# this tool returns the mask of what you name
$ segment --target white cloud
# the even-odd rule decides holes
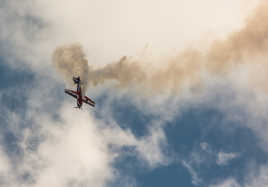
[[[224,181],[221,183],[214,185],[209,186],[211,187],[241,187],[237,181],[235,179],[231,178],[229,179],[228,179]]]
[[[11,164],[2,146],[0,148],[0,178],[4,178],[8,175],[8,171],[9,172],[11,168]]]
[[[36,132],[37,129],[26,128],[25,130],[21,130],[24,138],[18,144],[24,153],[18,157],[20,163],[14,162],[12,157],[7,157],[6,152],[1,150],[0,169],[1,181],[7,181],[5,186],[34,186],[38,187],[47,186],[66,186],[71,183],[74,186],[105,186],[106,182],[113,178],[113,169],[110,164],[115,155],[109,151],[107,145],[103,139],[105,138],[100,135],[93,118],[85,112],[74,111],[71,106],[65,106],[60,113],[61,120],[57,122],[42,112],[34,117],[35,125],[39,127],[39,132]],[[27,174],[31,180],[22,177]],[[14,163],[14,167],[10,167],[10,161]],[[31,141],[39,135],[35,142]],[[33,143],[37,143],[37,147],[32,146]],[[74,113],[77,117],[73,117]]]
[[[268,169],[267,165],[263,165],[265,166],[261,166],[260,169],[252,168],[251,167],[247,174],[245,179],[246,179],[243,185],[238,183],[234,178],[229,178],[216,184],[210,185],[210,187],[249,187],[267,187],[268,185]]]
[[[97,130],[92,117],[84,112],[74,111],[70,106],[66,106],[66,109],[63,109],[61,116],[62,116],[63,124],[59,123],[58,125],[53,121],[43,119],[42,123],[45,130],[46,141],[41,144],[38,149],[38,155],[42,161],[44,159],[44,168],[40,175],[37,178],[39,184],[36,186],[47,186],[49,180],[50,186],[64,186],[69,182],[73,182],[79,184],[84,184],[98,186],[103,186],[108,179],[112,176],[112,169],[109,165],[113,158],[113,155],[108,151],[107,146],[104,142],[102,137]]]
[[[184,161],[182,161],[183,166],[187,169],[190,174],[192,178],[192,184],[197,185],[201,183],[202,181],[201,177],[200,179],[197,173],[192,167],[190,164]]]
[[[136,139],[129,131],[125,131],[119,128],[117,124],[113,126],[108,125],[107,127],[98,128],[99,123],[93,119],[91,115],[84,111],[76,111],[69,105],[64,105],[61,110],[60,115],[61,113],[62,122],[56,122],[51,119],[42,118],[40,115],[37,119],[42,121],[41,125],[43,129],[43,133],[46,138],[46,140],[39,146],[37,154],[40,160],[44,160],[45,168],[40,172],[40,176],[36,176],[41,187],[48,179],[51,183],[51,185],[63,186],[67,181],[72,179],[77,182],[99,186],[103,186],[107,180],[110,180],[113,176],[113,168],[111,167],[111,163],[116,156],[120,156],[120,152],[114,152],[109,150],[108,148],[110,144],[121,147],[122,146],[132,146],[136,147],[137,155],[152,167],[154,167],[158,164],[163,162],[163,156],[158,142],[164,136],[153,132],[152,135],[140,140]],[[58,176],[55,178],[52,176]]]
[[[148,162],[151,167],[154,167],[160,165],[164,165],[169,163],[170,158],[166,157],[166,155],[164,155],[161,148],[163,148],[163,147],[166,143],[165,135],[162,128],[151,128],[151,130],[150,135],[147,136],[139,141],[137,145],[137,151],[140,153],[141,157],[142,158]]]
[[[258,169],[254,168],[250,168],[251,170],[249,171],[248,178],[247,178],[245,187],[264,187],[268,186],[268,167],[267,165],[263,165]]]
[[[213,154],[213,151],[209,144],[206,142],[201,142],[200,145],[201,149],[207,153],[212,154]]]
[[[236,153],[231,153],[219,152],[217,156],[217,158],[216,163],[221,166],[223,165],[227,165],[230,161],[238,157],[239,155]]]
[[[151,124],[151,128],[149,128],[149,133],[145,136],[140,138],[136,138],[134,134],[133,135],[129,129],[124,130],[120,128],[118,124],[115,123],[113,119],[109,119],[109,128],[104,128],[102,131],[103,136],[105,137],[105,142],[106,140],[107,144],[111,144],[117,146],[134,146],[138,157],[146,162],[147,162],[148,166],[153,168],[158,166],[159,165],[167,164],[169,162],[170,158],[166,158],[166,155],[164,154],[162,149],[166,146],[166,138],[162,128],[159,127],[159,124],[153,123],[155,124]],[[108,111],[105,115],[109,116]],[[141,125],[145,125],[147,124],[143,124]]]
[[[201,142],[200,145],[201,149],[205,151],[207,151],[209,148],[209,146],[207,142]]]
[[[23,154],[18,156],[19,164],[15,164],[16,171],[10,166],[9,162],[13,162],[12,158],[8,158],[5,151],[1,152],[3,156],[1,157],[0,164],[3,163],[0,169],[0,173],[7,186],[27,186],[40,187],[49,185],[52,186],[65,186],[68,184],[76,186],[92,186],[104,186],[111,180],[118,179],[118,175],[111,165],[115,158],[124,154],[120,148],[124,146],[130,146],[134,147],[134,156],[136,156],[150,168],[156,167],[160,164],[166,164],[167,160],[161,149],[165,142],[165,136],[161,128],[152,128],[148,136],[138,139],[128,130],[124,130],[112,119],[108,112],[105,119],[96,120],[89,110],[74,110],[71,104],[62,104],[57,111],[46,106],[49,103],[55,102],[59,97],[51,98],[45,96],[53,91],[54,86],[51,83],[49,87],[41,93],[39,86],[30,90],[27,104],[25,108],[27,114],[25,119],[13,112],[5,112],[8,119],[8,126],[12,132],[17,133],[19,138],[18,146],[22,149]],[[133,186],[136,182],[127,180],[127,173],[121,181],[125,181],[126,185]],[[29,126],[22,128],[19,122],[22,120],[30,120]],[[110,145],[118,147],[116,150],[110,149]],[[54,119],[53,114],[60,115]],[[41,86],[44,82],[39,80]],[[24,175],[30,176],[24,179]]]

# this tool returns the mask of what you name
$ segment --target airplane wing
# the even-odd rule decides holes
[[[65,89],[64,91],[66,91],[64,92],[71,96],[77,99],[77,92],[76,92],[72,90]]]
[[[95,102],[86,96],[83,97],[83,102],[90,105],[90,106],[95,107]]]

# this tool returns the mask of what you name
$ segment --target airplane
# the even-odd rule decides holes
[[[77,86],[77,91],[72,90],[68,89],[66,89],[64,90],[66,94],[67,94],[77,99],[77,106],[74,108],[78,108],[81,109],[83,103],[89,104],[90,106],[95,107],[95,102],[86,96],[83,96],[82,91],[82,89],[80,83],[80,78],[79,76],[77,77],[73,77],[74,84],[78,85]]]

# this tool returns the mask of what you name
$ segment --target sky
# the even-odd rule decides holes
[[[99,187],[136,187],[161,186],[206,187],[266,187],[268,183],[268,117],[267,60],[268,40],[268,2],[264,0],[205,0],[201,1],[187,0],[116,0],[107,2],[102,0],[60,0],[56,1],[50,0],[0,0],[0,104],[0,187],[41,187],[45,186],[72,187],[94,186]],[[95,108],[83,104],[82,110],[73,108],[76,104],[75,100],[64,93],[64,88],[75,88],[70,79],[77,74],[82,77],[84,93],[96,102]]]

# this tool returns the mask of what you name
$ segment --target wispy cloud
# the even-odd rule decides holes
[[[229,179],[228,179],[224,181],[221,183],[214,185],[209,186],[211,187],[242,187],[240,185],[235,179],[231,178]]]
[[[227,165],[230,161],[238,157],[239,157],[239,155],[235,153],[231,153],[219,152],[217,156],[218,157],[216,163],[221,166],[223,165]]]
[[[197,173],[191,166],[191,165],[184,161],[182,163],[183,165],[188,171],[191,175],[192,179],[192,183],[195,185],[199,185],[202,181],[201,177],[200,179]]]
[[[266,165],[264,166],[263,166],[258,170],[253,169],[248,171],[245,182],[241,184],[236,180],[233,178],[229,178],[217,183],[217,184],[210,185],[210,187],[248,187],[266,187],[268,184],[268,169]]]

